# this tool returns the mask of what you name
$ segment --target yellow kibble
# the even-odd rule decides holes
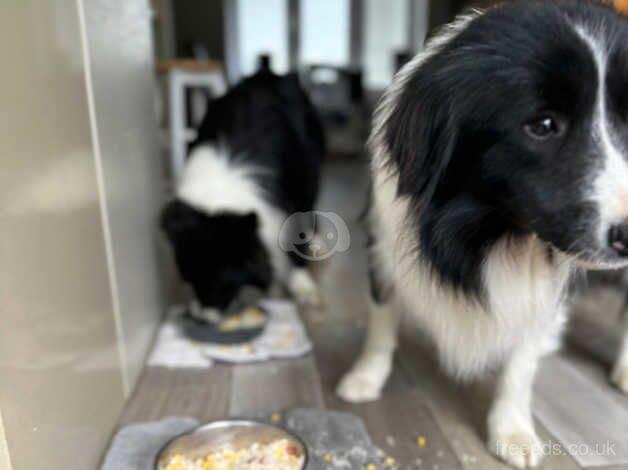
[[[179,454],[175,454],[171,459],[165,470],[183,470],[183,463],[184,459],[183,455]]]
[[[377,466],[373,464],[368,464],[367,466],[366,464],[365,470],[378,470]]]
[[[253,463],[255,468],[271,470],[294,468],[293,465],[300,465],[303,460],[303,456],[297,453],[296,447],[288,440],[283,439],[267,444],[253,443],[250,447],[243,449],[224,448],[214,454],[207,455],[205,458],[191,459],[179,454],[172,454],[168,462],[164,465],[160,465],[160,470],[187,470],[191,468],[196,468],[206,470],[233,470],[237,469],[246,470],[252,470],[251,463]],[[270,458],[270,462],[265,461]]]
[[[332,459],[332,457],[330,453],[325,453],[323,456],[323,460],[327,462],[331,461]]]
[[[421,448],[425,447],[426,443],[426,438],[423,436],[418,436],[416,440],[416,443],[419,448]]]
[[[240,325],[240,321],[241,321],[239,317],[232,317],[221,322],[219,326],[219,330],[224,332],[228,332],[236,330]]]
[[[395,461],[395,459],[389,456],[390,457],[386,457],[385,461],[386,465],[390,466],[394,465]]]
[[[271,416],[271,421],[275,423],[280,422],[282,417],[280,413],[273,413]]]

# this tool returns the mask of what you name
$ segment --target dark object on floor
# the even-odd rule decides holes
[[[248,308],[241,312],[233,313],[227,315],[218,322],[213,323],[201,320],[191,315],[189,311],[184,314],[180,320],[185,335],[196,341],[207,343],[230,344],[238,344],[250,342],[259,336],[264,330],[268,322],[268,313],[263,309],[256,306],[254,315]],[[264,317],[251,322],[247,322],[247,314],[249,319],[258,316]]]

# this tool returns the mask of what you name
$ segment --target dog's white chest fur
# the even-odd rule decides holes
[[[548,260],[546,245],[533,236],[518,242],[504,240],[496,245],[487,257],[483,270],[486,298],[483,303],[469,299],[440,282],[427,263],[416,254],[416,228],[410,226],[408,201],[396,195],[397,181],[386,169],[374,163],[374,196],[371,217],[376,243],[373,249],[378,251],[375,258],[385,265],[380,266],[393,281],[395,295],[403,311],[417,321],[433,338],[443,364],[448,371],[459,378],[469,378],[501,364],[518,344],[538,338],[557,338],[564,322],[564,315],[560,307],[564,289],[569,276],[569,262],[556,253],[553,261]],[[557,344],[553,341],[541,347],[546,350],[552,350]]]

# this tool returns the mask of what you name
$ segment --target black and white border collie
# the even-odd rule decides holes
[[[367,339],[360,358],[339,385],[338,394],[353,402],[377,399],[390,372],[400,309],[413,315],[434,339],[444,367],[457,378],[471,378],[493,368],[500,371],[496,397],[488,418],[489,447],[508,463],[518,467],[537,466],[544,452],[533,426],[530,405],[533,379],[539,357],[557,347],[565,319],[563,300],[570,274],[579,267],[620,267],[628,265],[628,20],[611,9],[587,0],[519,1],[461,17],[428,43],[427,47],[398,73],[376,110],[370,144],[373,186],[369,223],[373,243],[369,251],[373,297]],[[617,379],[625,384],[628,360]]]
[[[276,287],[283,285],[302,303],[318,303],[318,289],[305,267],[305,260],[294,253],[280,250],[279,233],[289,214],[313,211],[318,190],[321,165],[324,154],[324,136],[318,116],[294,73],[282,77],[264,69],[234,87],[224,96],[210,103],[176,190],[176,197],[162,211],[162,226],[172,244],[178,269],[183,279],[193,288],[197,301],[194,315],[213,320],[229,309],[247,286],[272,295],[277,293]]]

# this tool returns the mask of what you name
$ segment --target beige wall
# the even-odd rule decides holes
[[[5,450],[0,426],[0,467],[8,466],[9,458],[14,470],[46,469],[94,469],[137,374],[161,310],[155,256],[153,223],[159,185],[153,180],[154,128],[152,117],[149,20],[146,0],[128,0],[114,3],[94,2],[83,12],[81,0],[22,0],[5,2],[0,6],[1,55],[4,69],[0,77],[0,336],[0,408],[6,440]],[[115,31],[110,45],[104,39]]]
[[[156,215],[159,209],[161,189],[161,165],[154,105],[156,86],[154,77],[153,48],[148,0],[83,0],[90,80],[96,127],[107,213],[107,226],[111,239],[115,296],[114,308],[120,314],[125,380],[125,387],[131,388],[138,376],[157,321],[162,312],[161,303],[161,287],[158,281]]]

